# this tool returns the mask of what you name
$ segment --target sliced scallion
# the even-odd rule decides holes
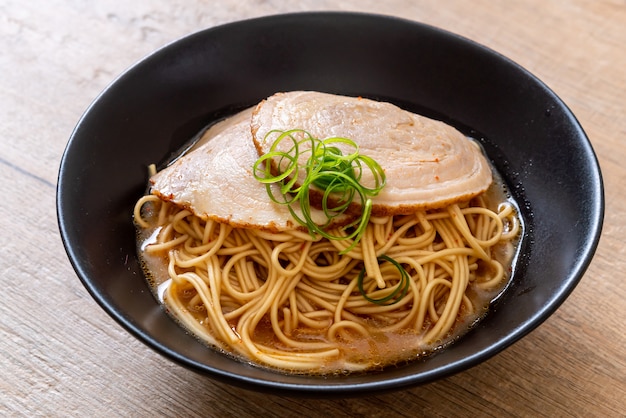
[[[292,215],[296,221],[307,228],[311,234],[317,234],[332,240],[340,240],[353,239],[353,243],[341,253],[347,253],[355,247],[361,238],[369,221],[372,208],[371,197],[376,196],[382,189],[386,182],[384,170],[374,159],[359,153],[359,146],[351,138],[333,137],[321,140],[300,128],[286,131],[270,131],[265,138],[266,142],[269,135],[277,135],[269,150],[256,161],[253,167],[253,172],[256,179],[265,184],[268,195],[274,202],[287,205]],[[334,235],[326,230],[334,220],[346,213],[357,196],[361,204],[361,212],[357,219],[343,227],[343,231],[353,228],[348,235]],[[310,191],[312,186],[322,191],[321,204],[326,220],[322,225],[315,224],[311,215]],[[372,173],[373,183],[368,187],[361,183],[365,169]],[[270,185],[279,185],[280,195],[276,196]],[[296,203],[300,206],[301,216],[293,209]],[[344,155],[340,147],[347,148],[352,151]]]
[[[364,288],[365,267],[361,270],[357,278],[357,286],[362,296],[369,302],[379,305],[391,305],[400,301],[408,292],[411,279],[407,271],[403,268],[401,264],[392,258],[385,255],[378,256],[378,261],[387,261],[396,267],[400,273],[400,280],[389,294],[380,298],[373,298],[368,295]]]

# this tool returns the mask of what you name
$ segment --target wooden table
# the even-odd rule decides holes
[[[0,0],[0,172],[3,198],[0,205],[0,415],[91,416],[311,416],[540,416],[625,417],[626,409],[626,175],[626,2],[619,0],[491,0],[463,1],[391,0],[301,0],[297,2],[240,0],[203,1],[147,0],[64,1],[60,0]],[[97,306],[77,279],[63,250],[56,223],[55,188],[59,161],[74,124],[96,95],[119,73],[150,52],[186,34],[226,22],[270,14],[309,10],[352,10],[401,16],[450,30],[488,46],[513,59],[545,81],[572,109],[586,130],[599,157],[605,180],[607,205],[604,232],[596,255],[580,285],[553,316],[526,338],[485,363],[437,383],[385,395],[336,400],[297,399],[250,392],[207,379],[171,363],[128,334]]]

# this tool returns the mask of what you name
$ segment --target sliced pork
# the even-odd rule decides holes
[[[152,192],[165,201],[170,201],[193,212],[196,216],[229,224],[234,227],[259,229],[274,232],[298,229],[303,229],[292,217],[287,206],[272,202],[268,196],[265,186],[254,178],[252,170],[258,155],[253,143],[250,129],[251,109],[217,124],[207,131],[194,149],[151,178]],[[314,209],[311,217],[322,226],[326,221],[324,214]],[[280,196],[277,186],[273,186],[276,196]],[[299,215],[299,206],[294,208]]]
[[[456,202],[467,200],[485,191],[493,181],[489,165],[477,144],[449,125],[404,110],[392,104],[355,97],[349,97],[309,91],[296,91],[276,94],[261,102],[254,110],[251,123],[251,132],[259,155],[266,153],[274,141],[275,135],[269,133],[274,130],[283,131],[301,129],[320,139],[331,137],[346,137],[358,143],[361,153],[375,159],[384,169],[387,179],[386,187],[373,199],[373,215],[409,214],[419,209],[440,208]],[[363,182],[367,184],[369,179],[365,175]]]

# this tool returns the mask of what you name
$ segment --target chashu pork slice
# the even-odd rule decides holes
[[[385,171],[387,182],[382,191],[372,199],[374,215],[408,214],[417,210],[440,208],[456,202],[465,201],[484,192],[492,183],[492,173],[489,165],[478,145],[451,126],[404,110],[392,104],[356,97],[349,97],[310,91],[294,91],[275,94],[258,104],[253,113],[251,128],[255,145],[260,155],[266,153],[273,143],[277,134],[269,132],[274,130],[283,131],[294,129],[301,129],[320,139],[335,137],[349,138],[358,144],[361,153],[375,159]],[[371,174],[365,172],[362,183],[372,184]],[[280,145],[290,146],[284,140]]]
[[[287,206],[271,201],[264,185],[254,178],[252,170],[258,155],[253,143],[250,130],[251,108],[211,127],[189,153],[182,156],[169,166],[150,177],[151,192],[166,201],[172,202],[191,211],[202,219],[208,219],[228,224],[234,227],[256,229],[274,232],[303,229],[293,218]],[[326,218],[321,211],[312,210],[312,218],[320,225],[325,224]],[[299,206],[294,208],[300,216]],[[276,189],[275,196],[281,196]]]

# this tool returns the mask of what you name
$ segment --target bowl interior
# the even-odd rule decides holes
[[[494,355],[534,329],[558,307],[578,283],[593,254],[599,237],[604,204],[600,171],[588,139],[575,118],[559,98],[534,76],[495,52],[453,34],[426,25],[395,18],[355,13],[307,13],[267,17],[228,24],[196,33],[164,47],[125,72],[100,95],[83,115],[70,139],[60,167],[57,202],[60,231],[70,259],[80,279],[97,302],[125,328],[156,351],[187,367],[240,386],[298,394],[351,394],[393,389],[424,383],[461,371]],[[460,341],[427,360],[377,373],[333,378],[282,375],[233,361],[207,348],[181,329],[158,305],[147,286],[136,255],[135,232],[131,217],[133,205],[146,188],[148,164],[161,162],[210,121],[255,103],[276,92],[303,89],[389,100],[405,108],[449,123],[483,142],[487,154],[504,177],[521,208],[526,227],[521,255],[510,287],[495,304],[490,315]]]

